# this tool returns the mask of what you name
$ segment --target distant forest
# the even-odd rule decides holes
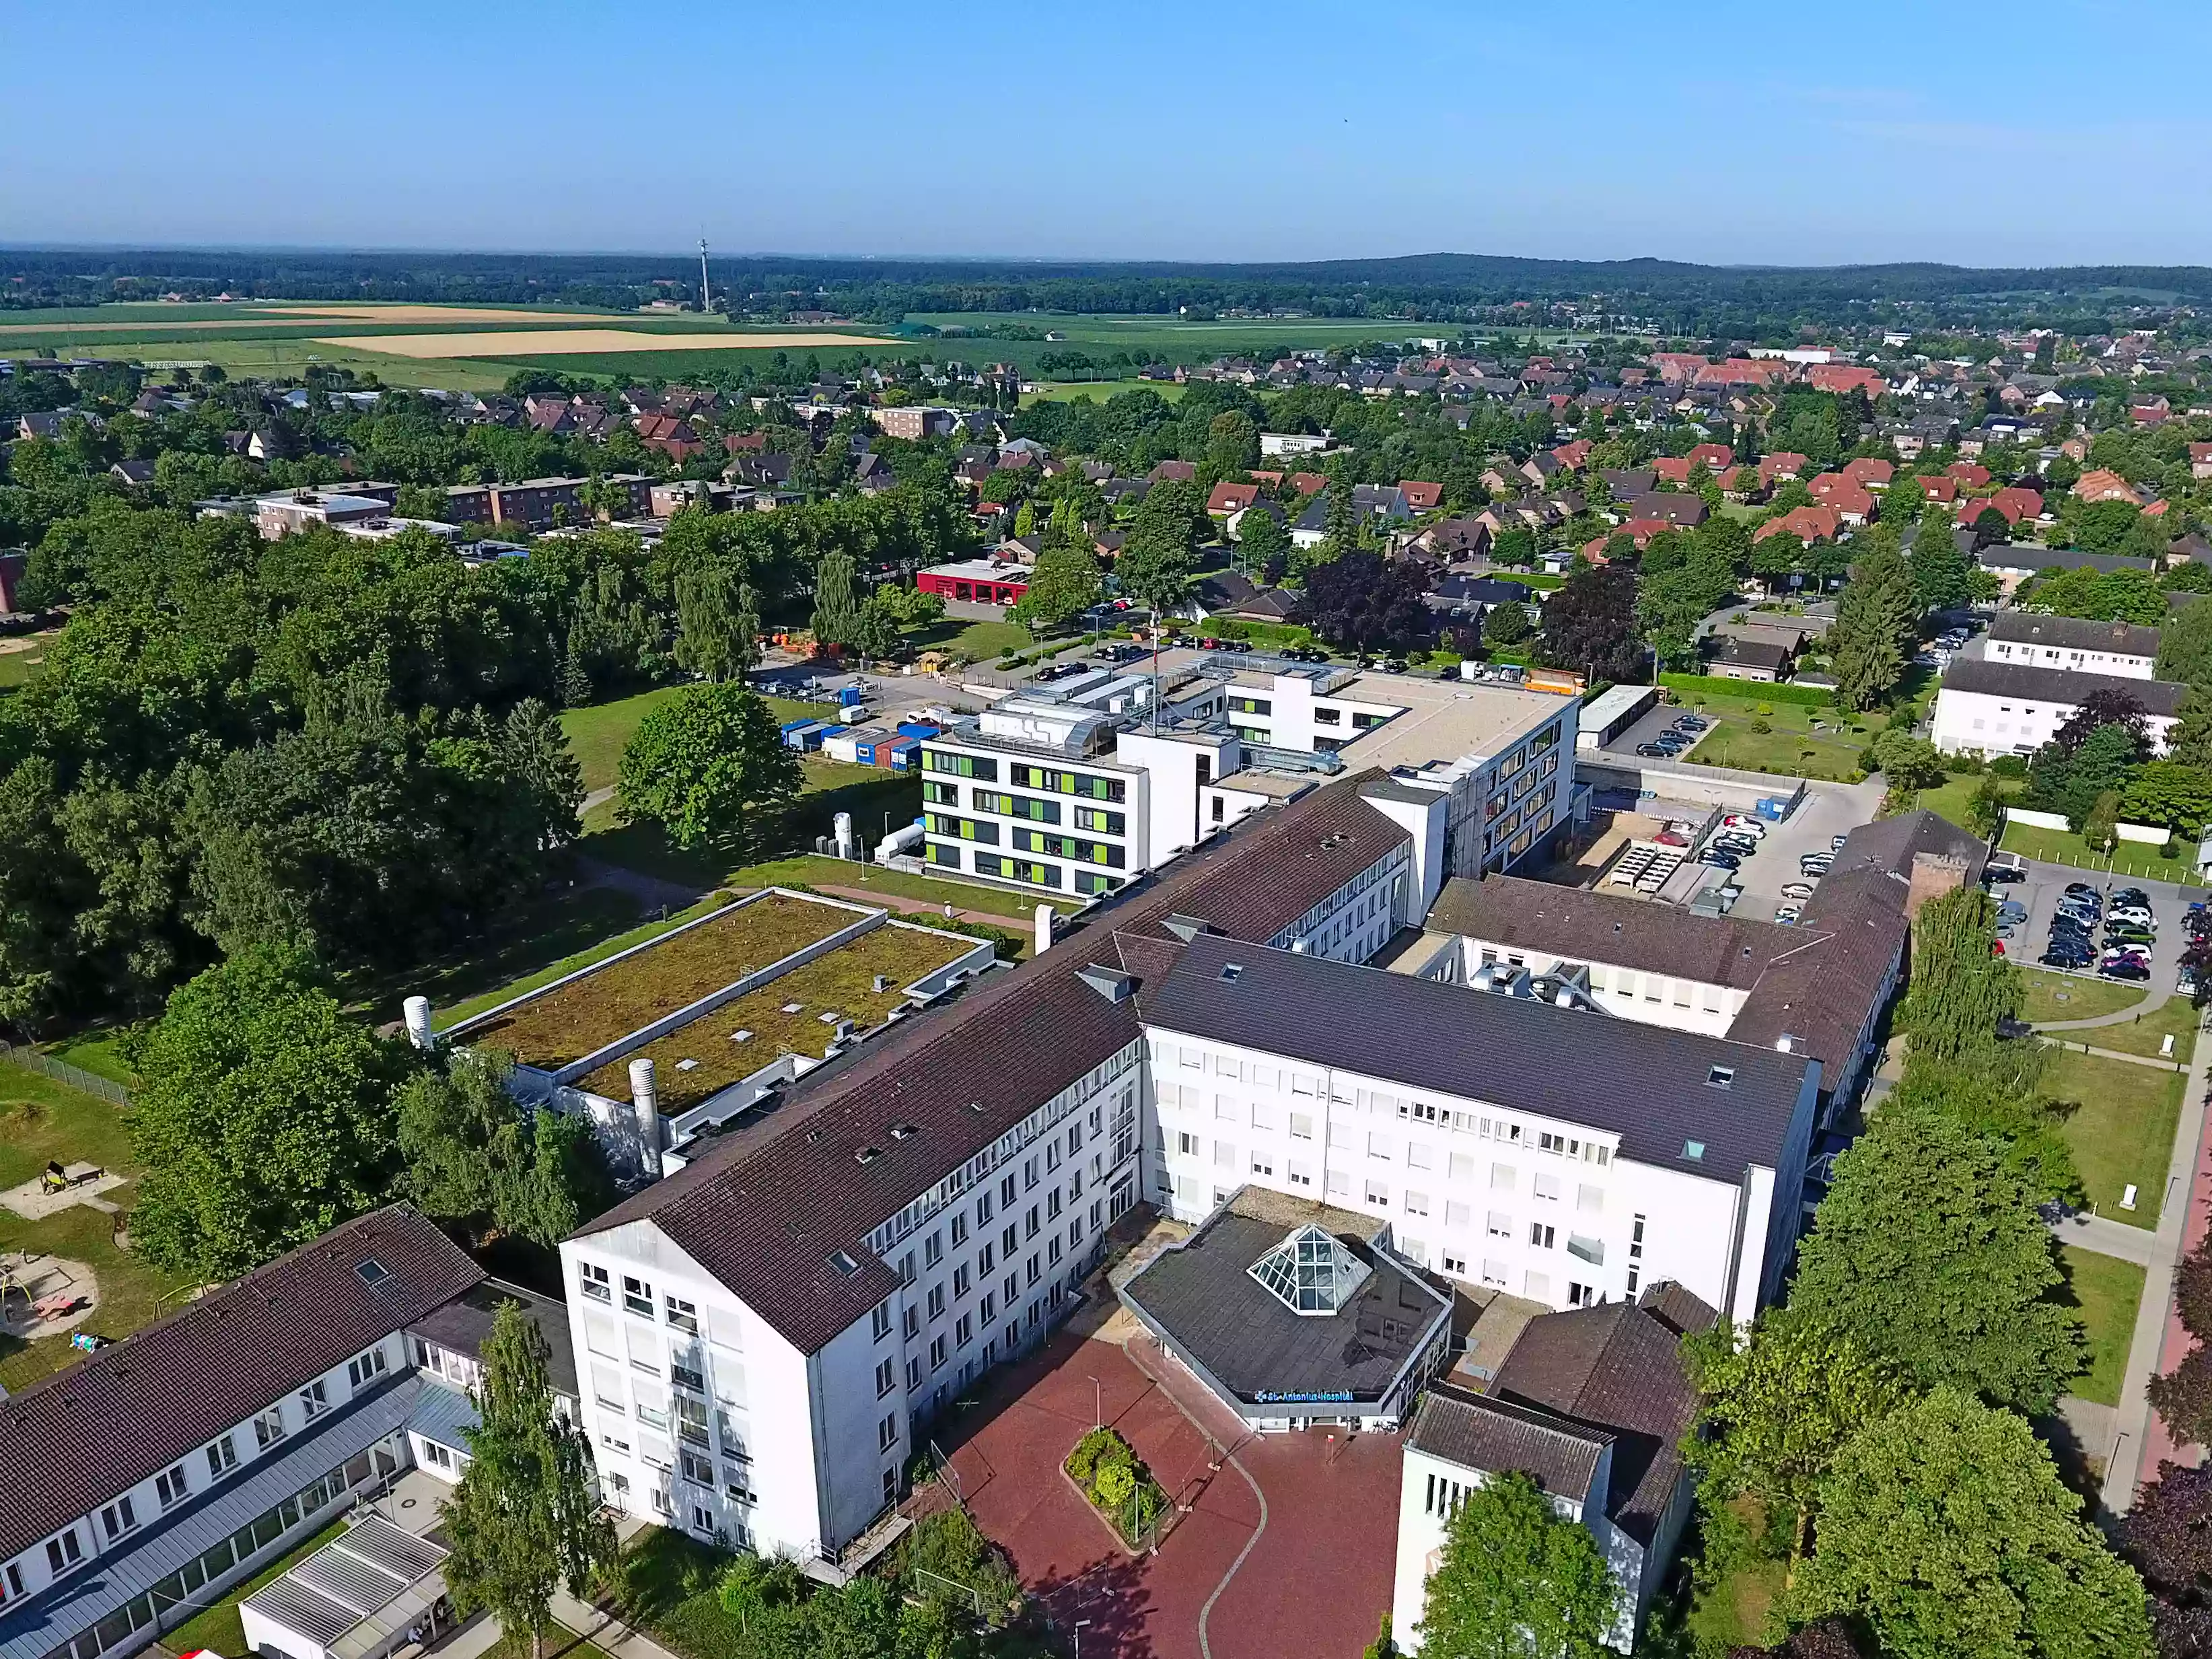
[[[1712,266],[1655,259],[1593,262],[1439,253],[1380,259],[1255,264],[729,258],[714,260],[716,301],[742,313],[821,310],[884,325],[915,313],[1040,311],[1167,315],[1291,311],[1327,317],[1499,322],[1503,308],[1522,307],[1617,327],[1632,324],[1685,337],[1754,336],[1808,325],[2024,323],[2098,332],[2111,316],[2212,299],[2212,268],[2136,266],[1986,270],[1925,263],[1811,268]],[[696,255],[581,255],[288,251],[0,249],[0,307],[79,306],[173,294],[328,301],[563,304],[629,309],[656,297],[696,300]]]

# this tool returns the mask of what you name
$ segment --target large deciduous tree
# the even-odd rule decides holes
[[[626,822],[649,820],[660,823],[675,842],[689,849],[713,846],[736,852],[745,848],[756,816],[784,805],[797,794],[804,776],[797,755],[782,743],[779,726],[760,697],[732,684],[687,686],[648,713],[629,740],[619,763],[616,797],[617,813]]]
[[[1469,1492],[1447,1523],[1440,1560],[1426,1583],[1420,1629],[1422,1654],[1434,1659],[1601,1659],[1620,1610],[1621,1590],[1589,1532],[1562,1515],[1528,1475],[1516,1472],[1494,1474]]]
[[[464,1223],[480,1239],[496,1231],[554,1246],[611,1201],[613,1188],[588,1123],[580,1117],[524,1108],[507,1089],[512,1060],[500,1051],[464,1050],[452,1054],[441,1069],[428,1069],[410,1080],[398,1099],[397,1134],[410,1194],[424,1213]]]
[[[1209,523],[1195,485],[1182,480],[1164,480],[1152,487],[1138,509],[1115,567],[1115,573],[1125,591],[1156,613],[1168,613],[1182,602],[1195,566],[1195,550]]]
[[[1709,1505],[1753,1497],[1768,1516],[1789,1519],[1792,1565],[1804,1553],[1817,1510],[1820,1487],[1838,1451],[1851,1437],[1905,1401],[1910,1393],[1894,1366],[1862,1349],[1851,1336],[1820,1327],[1784,1310],[1770,1310],[1742,1332],[1728,1321],[1685,1340],[1684,1356],[1702,1399],[1697,1431],[1683,1442],[1686,1455],[1700,1473]]]
[[[1313,568],[1307,574],[1308,605],[1316,632],[1329,644],[1353,651],[1414,648],[1434,636],[1434,623],[1422,599],[1422,583],[1412,565],[1370,552],[1353,552]]]
[[[556,1413],[550,1380],[548,1345],[517,1301],[500,1306],[483,1349],[483,1382],[474,1397],[480,1424],[465,1431],[471,1458],[443,1509],[452,1549],[443,1570],[457,1608],[465,1615],[483,1609],[494,1614],[511,1638],[527,1633],[533,1659],[543,1659],[554,1595],[563,1585],[573,1597],[586,1596],[593,1576],[613,1565],[616,1542],[614,1525],[595,1500],[591,1451],[580,1429]]]
[[[396,1169],[395,1092],[412,1066],[408,1050],[349,1017],[307,959],[275,946],[249,946],[173,992],[162,1016],[136,1045],[135,1063],[143,1079],[130,1120],[135,1158],[145,1170],[131,1224],[135,1249],[155,1267],[209,1281],[231,1278],[325,1233],[339,1222],[386,1201]]]
[[[2048,1412],[2088,1353],[2079,1317],[2051,1298],[2063,1281],[2053,1239],[2036,1208],[2041,1194],[1994,1139],[1940,1112],[1893,1103],[1836,1162],[1834,1183],[1816,1212],[1814,1231],[1803,1243],[1790,1305],[1795,1314],[1893,1363],[1921,1388],[1952,1384],[2021,1411]]]
[[[857,591],[854,562],[851,555],[842,549],[834,549],[822,555],[815,574],[815,600],[811,625],[817,641],[824,646],[852,645],[860,604]]]
[[[1865,1622],[1887,1652],[1907,1659],[2149,1659],[2154,1649],[2144,1588],[2136,1572],[2111,1552],[2022,1417],[1984,1406],[1962,1391],[1945,1387],[1867,1427],[1838,1453],[1823,1489],[1818,1545],[1785,1598],[1793,1617],[1846,1616]]]
[[[1622,565],[1597,567],[1578,563],[1562,585],[1542,603],[1538,653],[1547,665],[1583,674],[1593,680],[1632,681],[1643,678],[1644,649],[1638,635],[1635,574]]]
[[[1103,591],[1101,574],[1095,557],[1086,544],[1050,546],[1037,558],[1024,593],[1010,615],[1012,620],[1033,629],[1046,630],[1062,627],[1099,601]]]

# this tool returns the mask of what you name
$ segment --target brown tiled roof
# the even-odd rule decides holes
[[[1565,1417],[1613,1436],[1614,1450],[1607,1514],[1625,1531],[1648,1547],[1683,1474],[1678,1443],[1695,1417],[1698,1395],[1681,1364],[1677,1333],[1654,1313],[1625,1303],[1540,1316],[1526,1327],[1498,1372],[1492,1392],[1504,1398]]]
[[[1470,1469],[1488,1473],[1516,1471],[1528,1474],[1543,1492],[1560,1497],[1585,1500],[1609,1436],[1505,1401],[1437,1385],[1424,1394],[1407,1431],[1408,1447]]]
[[[1701,917],[1675,907],[1501,875],[1474,879],[1460,876],[1447,880],[1428,918],[1428,927],[1579,961],[1605,963],[1749,991],[1776,957],[1803,941],[1799,931],[1746,919]]]
[[[889,1294],[897,1278],[861,1243],[869,1232],[1074,1080],[1140,1038],[1135,1004],[1110,1001],[1079,975],[1094,963],[1124,970],[1125,959],[1158,968],[1176,937],[1161,925],[1171,915],[1190,915],[1237,939],[1264,943],[1404,840],[1404,833],[1358,797],[1368,771],[1249,817],[1225,836],[1176,861],[1160,878],[1134,884],[1091,924],[1039,957],[988,980],[939,1012],[917,1018],[824,1068],[793,1091],[787,1104],[716,1144],[690,1164],[597,1218],[583,1234],[648,1219],[802,1352],[814,1352]],[[831,1263],[841,1251],[857,1266],[847,1273]]]
[[[483,1273],[424,1217],[396,1206],[362,1216],[0,1404],[0,1559],[15,1554],[195,1451],[205,1443],[385,1337],[410,1326],[482,1280]],[[372,1285],[357,1269],[372,1259],[384,1272]]]

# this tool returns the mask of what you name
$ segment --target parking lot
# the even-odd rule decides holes
[[[2207,898],[2205,890],[2164,882],[2103,875],[2063,865],[2027,862],[2027,879],[1995,887],[2000,899],[2014,899],[2027,909],[2027,919],[2003,941],[2008,955],[2025,967],[2036,967],[2046,948],[2057,902],[2069,884],[2082,882],[2095,889],[2108,915],[2113,894],[2124,889],[2139,889],[2148,896],[2155,921],[2156,940],[2150,951],[2151,978],[2144,983],[2153,993],[2166,994],[2175,988],[2180,957],[2188,943],[2185,919],[2187,903]],[[2104,916],[2091,931],[2094,941],[2101,945]]]
[[[1758,921],[1772,921],[1778,907],[1806,901],[1784,896],[1784,887],[1814,879],[1801,873],[1798,860],[1806,854],[1831,852],[1834,840],[1869,820],[1873,808],[1853,787],[1811,785],[1796,811],[1780,823],[1770,823],[1756,852],[1745,858],[1733,877],[1744,891],[1731,914]]]

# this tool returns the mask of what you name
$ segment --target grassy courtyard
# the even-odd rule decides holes
[[[684,687],[666,686],[622,699],[563,710],[560,720],[583,775],[583,786],[587,793],[614,786],[622,753],[640,724],[653,708],[675,696]],[[764,699],[780,723],[803,718],[822,718],[832,712],[829,705],[769,696]]]
[[[1685,696],[1682,703],[1716,721],[1703,740],[1684,758],[1700,764],[1801,776],[1824,781],[1856,781],[1863,775],[1860,763],[1865,749],[1886,726],[1882,716],[1847,714],[1833,709],[1783,702],[1762,702],[1754,695],[1735,697],[1699,692]]]
[[[2044,1089],[2054,1100],[2072,1104],[2063,1130],[2096,1214],[2148,1230],[2156,1229],[2179,1117],[2184,1077],[2178,1073],[2076,1052],[2054,1052],[2045,1076]],[[2120,1201],[2130,1183],[2137,1188],[2135,1208],[2123,1209]]]
[[[2060,1248],[2071,1294],[2084,1322],[2091,1347],[2091,1362],[2068,1392],[2081,1399],[2110,1406],[2118,1406],[2133,1329],[2146,1281],[2145,1270],[2139,1265],[2076,1247]]]
[[[2193,885],[2204,884],[2191,857],[2169,858],[2146,844],[2120,842],[2110,854],[2092,848],[2074,832],[2007,823],[2000,845],[2027,858],[2074,866],[2089,871]]]

